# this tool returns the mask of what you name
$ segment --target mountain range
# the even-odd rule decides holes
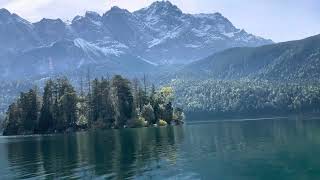
[[[65,22],[60,19],[43,19],[38,22],[32,23],[5,9],[0,9],[0,65],[1,77],[17,79],[32,76],[45,76],[49,74],[56,74],[77,71],[91,66],[94,72],[136,74],[156,71],[160,67],[181,64],[187,64],[232,47],[254,47],[274,43],[271,41],[248,33],[244,30],[236,28],[229,20],[219,13],[205,14],[191,14],[183,13],[179,8],[168,1],[158,1],[145,8],[133,12],[113,6],[109,11],[101,15],[95,12],[88,11],[82,16],[75,16],[71,22]]]

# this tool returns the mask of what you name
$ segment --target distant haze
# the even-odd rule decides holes
[[[236,26],[254,34],[265,38],[269,38],[277,42],[299,39],[320,33],[320,25],[319,21],[320,17],[320,1],[316,0],[228,0],[172,0],[171,2],[176,5],[185,12],[190,13],[209,13],[220,12],[232,22]],[[101,15],[113,6],[118,6],[133,11],[150,5],[155,0],[92,0],[88,1],[80,0],[0,0],[0,8],[6,8],[12,12],[16,13],[26,19],[33,22],[38,21],[42,18],[60,18],[64,20],[70,20],[76,15],[83,15],[87,10],[99,12]]]

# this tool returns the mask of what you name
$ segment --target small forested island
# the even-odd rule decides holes
[[[164,87],[157,91],[154,85],[149,89],[144,82],[143,86],[138,80],[131,81],[119,75],[115,75],[112,79],[101,78],[88,82],[88,87],[85,93],[82,84],[78,94],[67,78],[59,78],[55,80],[48,80],[45,85],[42,96],[41,97],[37,87],[32,88],[27,92],[21,93],[19,98],[13,103],[8,108],[3,126],[4,128],[3,135],[20,135],[41,134],[71,132],[82,130],[95,129],[100,129],[155,126],[178,125],[183,124],[184,114],[182,108],[173,108],[174,95],[172,87]]]

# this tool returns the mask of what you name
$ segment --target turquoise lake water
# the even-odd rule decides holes
[[[92,132],[83,132],[72,134],[40,136],[12,137],[0,137],[0,169],[1,179],[53,179],[57,178],[68,179],[184,179],[253,180],[320,179],[320,119],[308,119],[295,118],[291,119],[266,119],[242,121],[206,122],[199,122],[177,127],[133,129],[115,130]]]

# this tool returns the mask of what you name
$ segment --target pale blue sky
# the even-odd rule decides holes
[[[185,12],[190,13],[201,13],[199,12],[209,13],[220,12],[232,22],[236,26],[249,32],[266,38],[270,38],[277,42],[299,39],[320,33],[320,0],[171,0],[172,3],[176,5]],[[6,8],[33,22],[39,20],[43,17],[50,18],[60,18],[66,20],[71,19],[76,15],[80,15],[84,14],[86,10],[96,11],[102,14],[115,5],[133,11],[149,5],[155,0],[0,0],[0,8]]]

